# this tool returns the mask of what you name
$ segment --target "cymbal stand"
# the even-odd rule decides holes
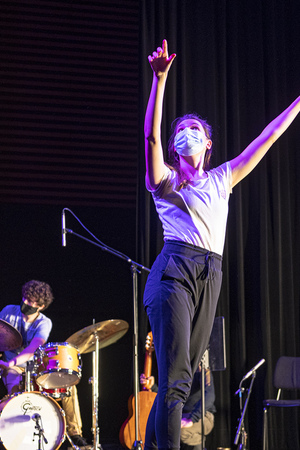
[[[93,366],[92,389],[92,399],[93,397],[92,406],[92,421],[93,443],[93,450],[97,450],[102,448],[99,442],[99,438],[98,415],[98,411],[99,389],[99,337],[96,331],[94,334],[95,338],[95,349],[93,352]],[[92,322],[95,323],[95,318]]]
[[[134,450],[142,450],[142,442],[138,440],[139,419],[138,412],[138,388],[139,384],[138,367],[138,322],[137,281],[137,273],[141,273],[138,269],[150,272],[150,269],[134,261],[124,254],[104,244],[87,229],[70,209],[64,208],[62,211],[62,245],[66,247],[66,236],[68,233],[76,236],[98,247],[102,250],[110,253],[130,263],[133,283],[133,296],[134,342],[133,348],[134,368],[134,386],[135,408],[135,441],[132,448]],[[72,230],[66,228],[65,219],[65,211],[69,211],[84,228],[98,242],[95,242],[81,235],[76,233]],[[93,408],[93,418],[96,422],[93,426],[94,433],[96,433],[98,416]],[[96,446],[93,450],[98,450]],[[94,365],[96,367],[96,361]],[[97,371],[98,369],[98,363],[97,365]],[[98,373],[96,377],[98,377]]]

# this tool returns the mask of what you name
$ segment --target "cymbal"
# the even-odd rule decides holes
[[[22,342],[22,337],[18,330],[15,328],[9,323],[2,319],[0,319],[0,351],[4,351],[13,350],[21,346]]]
[[[114,343],[124,335],[127,331],[129,327],[127,321],[111,319],[106,321],[101,322],[86,327],[70,336],[67,340],[67,342],[77,347],[80,353],[87,353],[95,350],[96,346],[96,335],[98,336],[99,344],[99,349],[110,345]]]

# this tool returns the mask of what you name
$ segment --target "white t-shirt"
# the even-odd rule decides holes
[[[228,209],[229,194],[233,191],[231,190],[232,176],[230,162],[227,162],[218,167],[206,172],[207,176],[192,182],[180,189],[179,188],[180,183],[178,173],[174,170],[170,169],[166,166],[164,175],[161,182],[154,191],[149,190],[152,194],[159,217],[162,223],[164,234],[164,240],[177,240],[198,246],[221,255],[222,255],[224,246]]]

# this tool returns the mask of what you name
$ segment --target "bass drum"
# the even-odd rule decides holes
[[[52,398],[45,394],[37,392],[25,392],[8,396],[0,401],[0,435],[2,442],[7,450],[31,450],[38,447],[39,439],[39,426],[44,431],[42,439],[41,447],[50,450],[58,449],[64,441],[65,437],[66,424],[63,410],[59,406]]]

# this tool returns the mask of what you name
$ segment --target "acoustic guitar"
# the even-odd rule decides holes
[[[150,387],[146,384],[138,394],[138,435],[137,440],[142,442],[142,446],[144,449],[145,436],[147,420],[155,398],[157,394],[151,391]],[[132,448],[136,439],[135,432],[135,399],[133,394],[128,401],[129,416],[123,424],[119,433],[119,439],[123,447],[130,449]],[[154,348],[152,332],[149,332],[146,339],[145,348],[146,349],[144,367],[144,374],[146,378],[151,377],[152,363],[152,353]]]

